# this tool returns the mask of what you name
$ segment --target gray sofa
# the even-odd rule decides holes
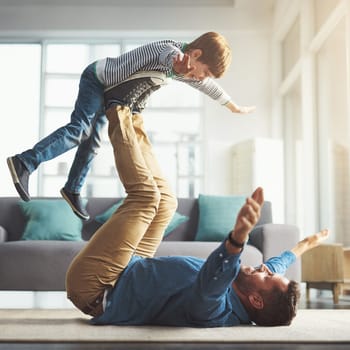
[[[53,291],[63,291],[66,271],[72,259],[82,248],[100,225],[93,218],[108,208],[116,202],[116,198],[89,198],[87,207],[92,219],[84,223],[82,235],[85,241],[25,241],[20,239],[27,221],[18,206],[19,199],[14,197],[0,197],[0,226],[4,228],[0,233],[0,290]],[[272,223],[271,206],[269,202],[264,202],[261,219],[250,235],[250,239],[242,254],[242,263],[255,266],[260,264],[266,259],[292,247],[299,239],[299,231],[295,226]],[[157,252],[157,256],[178,255],[188,255],[206,258],[214,248],[218,246],[219,242],[204,242],[194,241],[199,217],[198,200],[179,198],[178,212],[189,216],[189,220],[178,227],[163,240]],[[300,281],[300,263],[298,262],[289,269],[287,277]]]

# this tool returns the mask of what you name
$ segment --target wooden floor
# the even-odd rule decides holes
[[[261,350],[350,350],[350,343],[337,343],[333,344],[311,343],[290,343],[286,344],[270,343],[236,343],[234,344],[220,343],[201,344],[195,343],[108,343],[88,343],[0,343],[0,350],[91,350],[172,350]],[[330,292],[324,291],[321,293],[316,293],[309,303],[301,302],[300,308],[305,309],[350,309],[350,296],[341,296],[338,304],[333,304],[332,296]]]
[[[306,303],[303,297],[299,307],[305,309],[350,309],[350,295],[340,295],[338,304],[333,304],[333,297],[331,291],[318,291],[314,290],[314,295],[310,298],[310,302]]]

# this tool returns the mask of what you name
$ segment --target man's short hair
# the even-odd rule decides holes
[[[264,326],[279,326],[290,325],[293,319],[296,315],[297,307],[298,302],[300,298],[300,288],[298,283],[294,281],[290,281],[288,285],[287,291],[283,291],[278,288],[274,288],[271,292],[263,291],[261,293],[263,297],[264,301],[264,305],[263,309],[257,311],[253,320],[257,325]]]
[[[184,52],[189,52],[195,49],[199,49],[202,51],[202,55],[197,59],[201,62],[208,65],[210,72],[217,78],[221,77],[225,72],[229,66],[231,62],[231,50],[226,40],[223,36],[218,33],[214,32],[207,32],[196,39],[187,45]]]

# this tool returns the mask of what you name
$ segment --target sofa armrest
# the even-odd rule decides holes
[[[7,240],[7,232],[5,228],[1,226],[0,227],[0,243],[6,242]]]
[[[300,233],[298,228],[294,225],[280,224],[266,224],[255,227],[250,234],[249,240],[249,244],[251,244],[257,248],[262,252],[264,262],[271,257],[281,254],[283,251],[292,249],[300,239]],[[300,258],[287,270],[286,277],[300,282],[301,277]]]

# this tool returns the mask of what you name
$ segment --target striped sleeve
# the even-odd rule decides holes
[[[168,76],[171,75],[172,69],[172,57],[176,56],[181,50],[183,43],[181,43],[169,40],[164,40],[147,44],[125,53],[115,58],[108,58],[98,61],[96,67],[96,73],[99,80],[103,83],[106,88],[120,83],[136,72],[141,71],[158,71],[166,73]]]
[[[211,78],[207,78],[202,81],[196,80],[192,80],[184,78],[180,76],[173,76],[174,80],[176,80],[184,82],[193,87],[212,98],[212,99],[218,101],[220,104],[224,105],[231,100],[231,98],[225,90]]]

